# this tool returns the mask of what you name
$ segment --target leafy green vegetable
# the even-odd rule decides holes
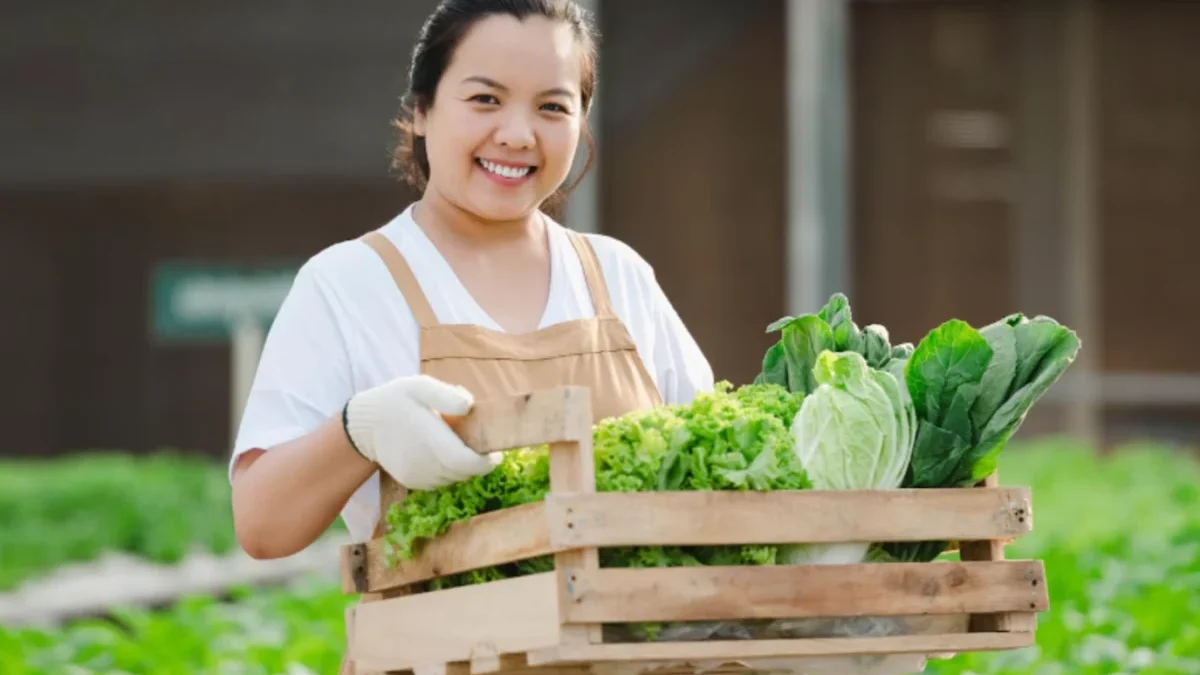
[[[971,486],[996,471],[998,456],[1025,419],[1028,412],[1073,362],[1081,344],[1076,334],[1049,317],[1040,316],[1030,320],[1020,314],[1012,314],[979,330],[960,320],[948,320],[923,338],[905,365],[905,377],[917,411],[917,436],[911,463],[902,487],[930,488]],[[944,551],[947,542],[915,542],[884,545],[885,552],[901,560],[928,561]]]
[[[798,317],[786,316],[767,326],[767,333],[781,332],[780,339],[768,349],[764,357],[761,371],[753,382],[757,384],[768,383],[786,387],[791,392],[810,394],[818,387],[813,372],[819,356],[824,351],[857,353],[864,357],[871,368],[882,369],[895,358],[906,358],[912,350],[911,344],[890,345],[888,331],[883,325],[871,324],[861,331],[853,320],[849,300],[843,293],[835,293],[821,310],[814,314],[806,314]]]
[[[873,368],[883,368],[892,357],[892,348],[889,342],[889,335],[886,327],[879,324],[873,324],[866,326],[863,332],[865,343],[864,354],[869,365]]]
[[[992,350],[983,337],[966,323],[959,320],[950,320],[930,333],[919,343],[906,368],[907,385],[917,410],[923,420],[941,426],[949,418],[953,404],[961,415],[964,396],[977,396],[979,387],[966,387],[969,393],[963,394],[962,387],[980,382],[991,358]]]
[[[827,351],[820,353],[815,370],[817,389],[804,399],[791,427],[795,451],[814,488],[824,490],[895,489],[903,479],[912,453],[915,431],[915,414],[912,401],[903,385],[892,373],[871,369],[863,356],[853,351],[841,353]],[[799,545],[785,546],[782,554],[786,562],[793,564],[857,563],[864,560],[870,544],[849,543],[845,544]]]
[[[987,420],[980,431],[974,448],[968,458],[968,464],[971,468],[969,481],[979,481],[996,470],[998,454],[1020,426],[1031,408],[1065,372],[1074,361],[1081,345],[1078,336],[1049,317],[1039,316],[1030,321],[1018,318],[1007,326],[1015,335],[1017,372],[1009,386],[1007,398]]]
[[[906,366],[906,379],[917,410],[919,423],[917,443],[906,487],[961,487],[973,484],[995,471],[997,456],[1037,400],[1057,381],[1074,360],[1080,346],[1077,335],[1046,316],[1029,320],[1016,313],[978,331],[961,320],[950,320],[928,334],[918,345]]]
[[[686,405],[664,406],[603,420],[595,426],[593,444],[598,492],[677,490],[748,490],[805,489],[811,485],[794,452],[788,428],[804,397],[772,384],[747,385],[737,389],[723,381],[710,393],[700,395]],[[434,490],[411,492],[405,500],[389,509],[386,541],[392,563],[412,558],[426,541],[445,532],[454,523],[494,510],[541,501],[549,491],[549,465],[546,447],[509,451],[491,473]],[[732,564],[770,564],[776,560],[775,546],[653,547],[602,549],[601,565],[613,567]],[[544,557],[512,565],[484,569],[437,580],[432,587],[443,588],[552,569],[552,558]]]

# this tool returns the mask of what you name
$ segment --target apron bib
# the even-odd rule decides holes
[[[509,334],[478,326],[439,323],[416,278],[398,250],[380,231],[372,232],[361,238],[381,257],[416,318],[420,331],[420,372],[467,389],[477,399],[522,394],[533,390],[569,385],[589,387],[593,409],[593,421],[662,405],[662,400],[625,324],[614,313],[599,262],[588,240],[574,231],[566,230],[581,262],[596,316],[568,321],[523,334]],[[406,489],[382,471],[380,475],[380,519],[373,536],[384,535],[386,508],[405,497]],[[354,665],[344,658],[339,675],[355,675]],[[380,599],[384,594],[363,594],[362,602]]]

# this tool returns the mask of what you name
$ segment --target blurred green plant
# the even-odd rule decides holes
[[[338,672],[344,641],[344,611],[355,600],[322,578],[285,588],[235,590],[229,603],[206,597],[188,597],[162,612],[128,609],[114,609],[112,619],[91,619],[74,622],[65,630],[22,629],[12,630],[0,626],[0,673],[7,675],[43,675],[53,673],[76,675],[127,675],[141,673],[160,675],[313,675]]]
[[[1007,558],[1038,558],[1045,562],[1051,609],[1039,617],[1036,647],[1011,652],[962,654],[949,661],[930,661],[928,675],[1194,675],[1200,672],[1200,465],[1189,452],[1145,444],[1129,445],[1100,460],[1084,446],[1068,441],[1047,441],[1022,446],[1004,457],[1000,467],[1001,484],[1033,486],[1033,533],[1007,548]]]
[[[179,452],[164,452],[141,456],[118,452],[98,451],[51,459],[0,460],[0,592],[11,590],[25,580],[42,576],[60,565],[92,561],[107,552],[125,553],[154,562],[171,564],[198,550],[222,555],[236,550],[231,508],[231,492],[225,465],[210,458]]]

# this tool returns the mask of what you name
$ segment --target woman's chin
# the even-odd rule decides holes
[[[537,210],[540,201],[531,195],[508,195],[501,197],[490,195],[472,195],[466,201],[466,208],[480,219],[493,221],[508,222],[525,218]]]

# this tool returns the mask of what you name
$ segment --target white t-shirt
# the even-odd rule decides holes
[[[232,453],[230,468],[241,453],[254,448],[265,449],[308,433],[340,411],[352,394],[419,371],[418,324],[383,261],[364,243],[356,239],[333,244],[303,264],[268,333]],[[603,271],[613,309],[626,325],[649,372],[666,403],[689,402],[697,392],[712,390],[714,377],[710,365],[662,291],[649,264],[626,244],[605,235],[588,234]],[[475,302],[439,252],[412,218],[410,206],[380,230],[402,253],[440,322],[477,325],[502,330]],[[580,260],[564,227],[550,221],[551,276],[549,299],[540,327],[595,315]],[[377,473],[354,493],[341,515],[355,541],[369,540],[378,518],[379,502]]]

